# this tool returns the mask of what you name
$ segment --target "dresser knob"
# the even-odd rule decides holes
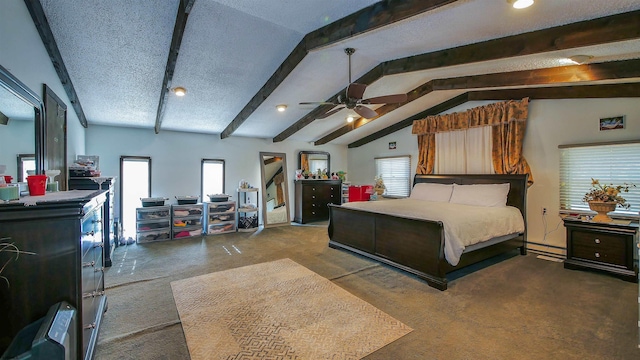
[[[316,214],[315,211],[312,211],[312,214],[315,215]]]
[[[312,195],[312,198],[315,199],[316,198],[315,195]]]
[[[595,242],[597,244],[601,243],[600,242],[600,239],[597,239],[596,237]]]
[[[595,255],[596,258],[599,258],[600,256],[600,254],[596,252]]]

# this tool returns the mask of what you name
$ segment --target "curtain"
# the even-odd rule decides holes
[[[309,171],[312,171],[309,169],[308,156],[307,154],[306,154],[302,154],[300,155],[301,169]]]
[[[490,104],[485,106],[470,109],[465,112],[431,116],[421,120],[413,121],[412,133],[418,136],[418,162],[416,174],[428,174],[433,173],[435,160],[435,133],[445,132],[485,126],[491,126],[492,140],[492,161],[495,174],[528,174],[529,185],[533,184],[533,179],[530,168],[522,154],[522,148],[528,114],[528,97],[519,101],[515,100]]]
[[[274,178],[274,182],[276,189],[276,193],[277,205],[284,203],[284,195],[282,183],[284,182],[284,177],[283,173],[278,173]]]
[[[492,142],[491,127],[487,126],[446,132],[442,132],[435,134],[435,167],[434,172],[441,174],[489,174],[494,173],[492,161]]]

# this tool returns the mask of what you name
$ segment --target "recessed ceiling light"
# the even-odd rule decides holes
[[[276,106],[277,111],[282,112],[283,112],[287,109],[287,105],[285,104],[280,104]]]
[[[354,116],[351,114],[349,114],[346,119],[348,123],[350,123],[354,121]]]
[[[531,6],[534,2],[534,0],[507,0],[507,2],[517,9],[523,9]]]
[[[185,95],[187,91],[184,87],[174,87],[172,90],[176,95],[177,96],[181,97]]]

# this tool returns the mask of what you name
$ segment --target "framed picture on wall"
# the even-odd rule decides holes
[[[623,129],[625,128],[625,117],[623,116],[618,116],[614,117],[602,118],[599,121],[599,130],[602,131],[606,130]]]

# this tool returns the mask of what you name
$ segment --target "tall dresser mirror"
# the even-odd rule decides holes
[[[259,152],[262,184],[262,215],[265,228],[290,224],[290,217],[287,178],[286,153]]]
[[[7,70],[0,65],[0,142],[2,146],[0,153],[0,164],[8,166],[4,173],[8,175],[15,174],[17,182],[20,175],[15,173],[21,164],[17,164],[19,154],[35,154],[35,169],[37,173],[42,173],[44,166],[43,114],[44,108],[41,98]]]

